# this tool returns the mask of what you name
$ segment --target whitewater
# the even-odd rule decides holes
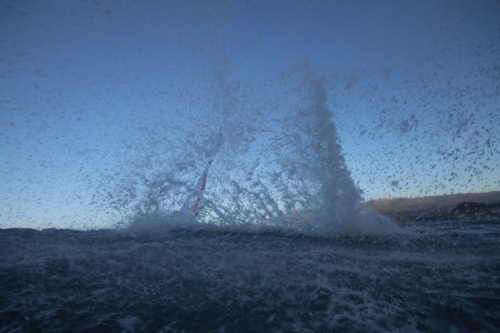
[[[201,226],[152,232],[124,230],[99,230],[95,231],[11,229],[0,229],[0,332],[363,332],[404,331],[409,332],[494,332],[500,329],[500,261],[498,257],[500,233],[499,221],[479,222],[459,222],[423,223],[401,227],[405,231],[397,235],[343,234],[323,235],[275,230],[255,230]]]

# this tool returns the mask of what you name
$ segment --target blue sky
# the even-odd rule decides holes
[[[134,198],[145,194],[145,184],[161,174],[192,187],[206,163],[206,146],[219,130],[227,140],[211,171],[206,195],[215,201],[231,200],[224,183],[243,183],[255,173],[273,170],[272,157],[288,143],[280,133],[292,133],[294,129],[283,125],[305,101],[297,91],[302,86],[297,73],[305,62],[324,80],[329,105],[352,177],[364,194],[365,199],[498,190],[500,186],[499,164],[500,102],[500,4],[496,1],[189,1],[2,1],[0,13],[0,227],[96,227],[112,225],[131,209]],[[182,189],[164,197],[177,205],[187,193]]]

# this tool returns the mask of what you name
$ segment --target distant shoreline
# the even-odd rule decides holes
[[[457,194],[414,198],[390,198],[373,200],[363,203],[363,206],[373,211],[391,218],[397,222],[404,223],[431,221],[460,220],[480,220],[500,218],[500,191],[492,191],[494,192]]]

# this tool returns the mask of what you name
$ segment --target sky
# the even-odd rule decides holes
[[[222,133],[225,141],[211,168],[205,196],[226,207],[243,194],[254,197],[252,190],[233,190],[261,180],[255,191],[266,184],[268,193],[278,193],[269,175],[279,173],[292,137],[298,133],[298,112],[308,104],[303,72],[306,67],[322,80],[347,166],[365,200],[388,197],[409,197],[500,190],[500,3],[494,0],[384,1],[7,1],[0,3],[0,228],[19,227],[96,228],[113,226],[141,204],[141,198],[157,195],[165,206],[178,207],[199,178],[210,157],[209,147],[218,133]],[[289,194],[297,182],[288,181]],[[169,189],[160,186],[168,180]]]

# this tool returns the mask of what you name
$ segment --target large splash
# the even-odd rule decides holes
[[[299,113],[301,119],[306,119],[306,133],[310,140],[310,147],[313,151],[314,159],[318,162],[312,164],[313,173],[319,185],[318,199],[320,204],[317,210],[318,217],[322,224],[324,229],[335,229],[342,228],[351,221],[357,219],[359,211],[360,192],[355,186],[345,162],[336,128],[332,118],[332,113],[328,107],[326,89],[322,79],[316,77],[310,69],[306,67],[306,80],[310,85],[309,107]]]
[[[192,158],[183,164],[196,164],[189,181],[180,171],[163,170],[143,180],[141,194],[134,194],[135,202],[125,223],[133,228],[166,228],[197,225],[242,226],[253,228],[275,228],[315,232],[374,231],[386,230],[390,223],[381,217],[368,212],[362,212],[360,206],[361,194],[352,179],[343,155],[340,139],[333,119],[334,115],[329,107],[327,90],[323,79],[316,76],[307,63],[292,71],[282,90],[283,94],[276,105],[269,103],[264,110],[246,110],[238,104],[238,92],[229,88],[223,89],[225,96],[217,96],[233,106],[229,109],[220,99],[213,106],[219,114],[221,132],[208,131],[199,137],[199,143],[192,139],[183,147],[195,153],[184,152]],[[176,154],[177,163],[182,155]]]

